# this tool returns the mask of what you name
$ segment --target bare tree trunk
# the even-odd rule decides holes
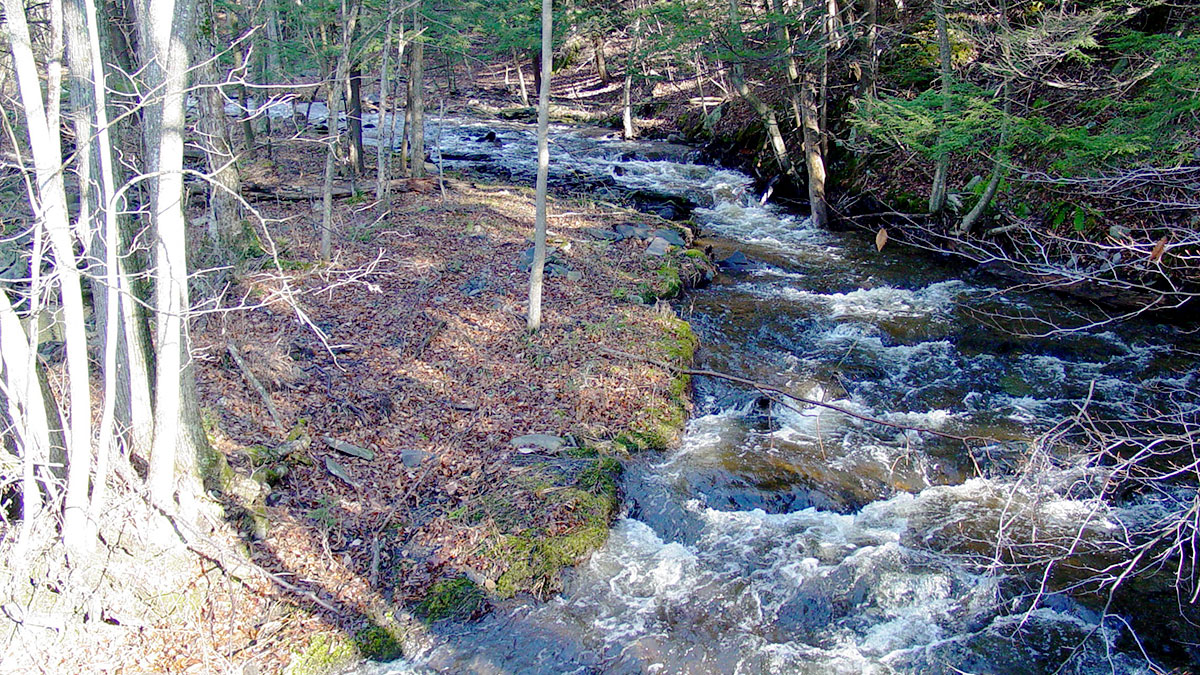
[[[209,224],[208,237],[218,259],[227,264],[237,259],[237,251],[244,243],[241,206],[237,196],[240,192],[240,179],[235,161],[236,157],[228,131],[229,127],[218,85],[221,79],[213,62],[211,47],[204,43],[204,38],[197,38],[198,59],[201,63],[199,75],[204,87],[198,92],[199,114],[198,124],[209,173]]]
[[[73,244],[63,179],[56,103],[48,107],[43,98],[23,3],[19,0],[4,0],[5,21],[35,167],[36,192],[30,195],[38,226],[45,229],[54,255],[64,318],[70,410],[67,432],[69,465],[63,529],[64,540],[76,555],[86,554],[92,547],[86,536],[86,514],[91,466],[91,399],[81,278]],[[51,72],[48,78],[47,100],[58,101],[60,94],[54,87],[62,82]],[[59,21],[63,18],[60,3],[56,13]]]
[[[874,98],[876,94],[876,85],[878,78],[878,35],[879,31],[878,20],[878,0],[865,0],[866,12],[866,27],[864,31],[864,50],[866,54],[866,66],[862,69],[859,87],[859,96],[866,98]]]
[[[988,184],[977,202],[956,228],[955,235],[961,237],[970,235],[978,222],[990,205],[1007,170],[1007,148],[1012,100],[1010,93],[1010,76],[1006,74],[1000,91],[1003,98],[1003,116],[999,139],[994,154],[993,166]],[[1011,31],[1007,13],[1008,9],[1006,0],[1000,0],[999,13],[999,22],[1004,34],[1000,37],[1001,48],[1006,62],[1011,62],[1010,45],[1009,39]]]
[[[280,52],[280,46],[282,42],[282,35],[279,22],[279,10],[275,0],[268,0],[266,9],[267,13],[266,31],[267,35],[266,58],[266,84],[276,84],[275,79],[286,75],[283,71]]]
[[[89,528],[95,528],[107,506],[107,479],[112,456],[116,449],[113,428],[116,422],[121,379],[118,364],[124,342],[119,337],[124,328],[120,323],[121,304],[129,302],[121,297],[119,280],[120,268],[118,263],[119,219],[115,191],[116,178],[107,110],[104,70],[100,47],[100,28],[94,1],[85,0],[86,32],[91,55],[93,97],[97,127],[97,155],[99,160],[104,217],[104,270],[107,281],[104,292],[98,295],[103,298],[105,335],[102,371],[104,375],[104,404],[101,415],[95,479],[90,507]]]
[[[593,35],[594,56],[597,74],[602,84],[609,82],[609,74],[607,66],[605,51],[605,42],[603,34],[597,33]]]
[[[150,85],[162,92],[159,99],[150,105],[143,131],[149,160],[153,162],[152,220],[156,231],[155,260],[156,367],[155,384],[155,431],[148,478],[151,499],[163,508],[174,509],[177,504],[185,507],[192,502],[198,488],[192,476],[178,474],[175,467],[181,458],[195,452],[179,422],[183,409],[181,372],[185,365],[186,346],[184,329],[188,307],[186,225],[183,209],[183,158],[188,59],[187,46],[194,20],[194,7],[172,0],[138,0],[137,9],[142,58]],[[194,514],[185,511],[182,515],[190,519]]]
[[[622,100],[622,112],[623,138],[628,141],[636,137],[636,128],[634,124],[632,106],[632,82],[635,65],[632,61],[640,46],[641,28],[641,17],[636,18],[632,27],[633,40],[631,51],[626,60],[625,76],[623,85]],[[633,6],[636,8],[636,1]]]
[[[523,106],[528,107],[530,103],[521,61],[514,49],[513,56],[516,66],[519,84],[520,97]]]
[[[803,136],[804,151],[808,176],[808,192],[813,226],[819,228],[828,226],[828,210],[825,191],[826,171],[820,147],[820,129],[815,86],[809,79],[802,89]]]
[[[394,125],[394,116],[389,115],[390,56],[394,19],[394,0],[389,0],[387,7],[388,19],[385,29],[380,78],[378,121],[377,126],[376,189],[375,198],[381,212],[385,212],[388,207],[389,191],[387,185],[389,178],[389,158],[392,153],[392,144]]]
[[[411,54],[410,71],[411,103],[410,109],[411,125],[409,129],[410,145],[410,175],[414,178],[422,178],[425,174],[424,111],[424,39],[421,35],[422,28],[420,6],[413,9],[414,24],[413,29],[416,36]]]
[[[36,370],[36,359],[24,326],[12,307],[6,291],[0,289],[0,356],[3,368],[4,398],[22,461],[22,503],[24,518],[21,541],[26,546],[33,523],[43,509],[42,488],[38,486],[37,473],[49,463],[51,443],[49,413]]]
[[[253,121],[249,111],[250,105],[249,91],[244,80],[250,76],[250,68],[246,58],[246,54],[240,45],[233,50],[235,62],[235,70],[240,73],[237,88],[240,103],[242,110],[240,116],[244,142],[243,151],[248,159],[254,159],[257,154],[257,141]],[[237,39],[237,23],[235,23],[235,12],[229,12],[229,26],[231,39]]]
[[[351,169],[355,175],[361,175],[365,170],[362,134],[362,102],[361,93],[362,75],[360,67],[356,64],[349,69],[349,82],[348,127],[350,139],[349,154]],[[349,43],[348,37],[345,43]]]
[[[332,208],[332,187],[336,169],[337,147],[340,136],[339,125],[339,110],[342,106],[341,96],[343,84],[348,76],[350,41],[344,40],[332,80],[327,84],[327,124],[328,128],[327,153],[323,186],[322,211],[322,223],[320,247],[320,253],[322,261],[329,261],[331,254],[331,240],[333,227]],[[359,4],[353,0],[348,4],[343,0],[342,4],[343,28],[343,35],[352,35],[356,26]]]
[[[528,317],[527,328],[531,331],[539,331],[541,323],[541,305],[546,252],[548,167],[549,163],[548,136],[550,85],[552,62],[552,0],[542,0],[541,72],[538,111],[538,163],[536,183],[535,252],[530,274]]]
[[[401,175],[406,177],[410,176],[410,165],[409,160],[411,152],[410,146],[411,138],[413,99],[413,90],[411,78],[406,81],[406,99],[402,133],[402,137],[399,162]],[[410,61],[412,57],[411,51],[409,57]]]
[[[741,18],[737,0],[729,0],[729,16],[731,39],[734,51],[734,60],[730,65],[730,75],[734,88],[742,98],[748,102],[758,115],[763,123],[774,155],[780,170],[794,180],[798,180],[798,175],[793,165],[774,110],[764,102],[753,92],[745,81],[744,68],[741,62],[744,39],[741,27]]]
[[[951,54],[946,15],[945,0],[933,0],[941,76],[941,92],[943,100],[943,113],[947,118],[951,110],[951,85],[952,71]],[[944,148],[939,148],[937,157],[929,202],[929,213],[939,214],[945,206],[948,188],[949,155]],[[946,123],[944,119],[942,123],[943,130],[939,135],[939,146],[945,137],[944,127]]]

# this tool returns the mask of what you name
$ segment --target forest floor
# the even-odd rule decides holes
[[[332,261],[319,262],[320,201],[257,201],[257,248],[232,267],[196,277],[192,296],[202,305],[192,333],[200,402],[209,439],[233,468],[223,521],[211,535],[293,588],[252,577],[215,583],[211,561],[199,561],[177,611],[132,630],[101,630],[87,650],[59,650],[49,672],[318,672],[361,657],[396,658],[402,641],[436,618],[477,616],[492,602],[526,592],[544,597],[560,588],[559,572],[601,544],[617,511],[616,476],[630,451],[669,445],[682,428],[687,408],[686,381],[662,368],[610,356],[605,346],[683,365],[696,345],[689,329],[659,297],[679,292],[679,268],[704,264],[678,250],[664,257],[647,256],[643,240],[605,241],[594,234],[622,223],[669,229],[669,223],[613,205],[553,197],[549,206],[550,251],[556,272],[545,280],[542,329],[533,335],[525,329],[529,275],[521,264],[534,232],[533,190],[447,178],[443,196],[436,178],[410,181],[385,209],[363,198],[337,201]],[[279,142],[272,166],[261,163],[246,170],[259,186],[319,186],[321,156],[303,143]],[[347,443],[371,459],[344,454]]]

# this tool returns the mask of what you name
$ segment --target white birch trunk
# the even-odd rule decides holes
[[[539,331],[541,323],[541,307],[546,249],[547,219],[547,191],[549,158],[548,141],[548,119],[552,62],[552,0],[542,0],[542,27],[541,72],[538,111],[538,162],[536,182],[535,251],[530,277],[528,319],[527,327],[531,331]]]
[[[57,102],[47,111],[39,80],[23,3],[19,0],[4,0],[5,20],[35,167],[36,179],[36,194],[30,196],[39,227],[44,227],[54,254],[64,319],[70,406],[67,428],[68,458],[68,485],[64,508],[63,538],[74,554],[85,553],[90,547],[85,537],[86,511],[91,461],[91,405],[84,312],[80,277],[66,202],[57,120]],[[57,101],[60,92],[52,88],[47,93],[49,98]],[[51,86],[61,82],[61,71],[57,83],[53,73],[48,81]],[[60,23],[62,13],[60,4],[58,11]],[[50,126],[51,114],[56,125]]]

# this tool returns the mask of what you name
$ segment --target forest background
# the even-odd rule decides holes
[[[272,397],[296,372],[290,350],[256,354],[236,326],[213,330],[216,319],[267,307],[312,338],[296,349],[327,352],[336,363],[339,345],[305,298],[376,283],[370,244],[376,223],[423,223],[432,209],[447,223],[446,184],[473,219],[504,211],[499,198],[428,163],[423,120],[451,112],[531,119],[549,60],[554,100],[543,112],[556,120],[609,124],[629,138],[669,138],[701,145],[710,159],[750,171],[772,198],[808,212],[818,227],[865,229],[883,245],[903,242],[988,266],[1017,285],[1068,291],[1109,307],[1112,321],[1153,311],[1185,321],[1200,278],[1200,13],[1194,3],[1102,0],[1072,2],[763,0],[560,3],[554,8],[553,49],[543,53],[540,8],[527,1],[254,2],[5,0],[3,224],[0,320],[3,365],[5,613],[18,633],[63,633],[82,622],[137,626],[166,625],[173,613],[150,601],[121,618],[112,598],[163,596],[138,571],[157,560],[166,586],[181,587],[180,575],[243,579],[265,608],[282,596],[312,612],[311,624],[364,636],[357,648],[395,628],[395,607],[417,606],[454,566],[432,554],[407,570],[412,585],[379,598],[380,536],[407,506],[383,505],[361,527],[374,549],[344,569],[361,582],[350,613],[333,608],[333,594],[287,581],[288,564],[256,562],[238,547],[267,504],[271,471],[333,475],[297,460],[312,442],[305,414],[271,409]],[[1196,478],[1195,420],[1183,420],[1168,438],[1131,422],[1107,448],[1127,485]],[[1183,596],[1195,605],[1195,505],[1162,538],[1104,573],[1110,585],[1153,561],[1171,562]],[[230,381],[260,403],[258,434],[231,432],[206,412]],[[463,475],[487,481],[486,462],[444,459],[399,493],[416,506]],[[371,109],[404,116],[403,132],[373,157],[363,142],[362,113]],[[635,402],[606,402],[596,438],[653,447],[668,441],[649,434],[622,437],[615,418],[640,415]],[[345,124],[282,121],[264,113],[273,102],[323,101]],[[561,553],[507,592],[553,592],[557,569],[583,553]],[[562,345],[551,336],[513,338],[511,350],[531,370]],[[336,502],[297,496],[293,511],[324,527],[327,550]],[[634,258],[605,260],[633,294],[657,273]],[[628,318],[628,331],[673,331],[675,323],[648,310]],[[454,318],[426,312],[411,320],[414,334],[442,331]],[[200,659],[197,650],[174,652],[159,643],[148,659]],[[526,233],[514,225],[493,240],[522,249]],[[343,410],[362,418],[372,414],[362,399],[343,399]],[[667,371],[612,374],[666,383]],[[1064,317],[1036,317],[1053,330],[1072,328]],[[570,505],[591,503],[602,475]],[[410,355],[422,356],[430,343],[416,338]],[[541,302],[505,310],[521,316]],[[272,617],[244,630],[261,634]],[[113,653],[137,643],[121,636]],[[504,217],[532,224],[523,211]],[[180,590],[176,604],[196,603]],[[112,565],[118,549],[128,566]]]

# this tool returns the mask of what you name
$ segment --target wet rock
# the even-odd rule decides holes
[[[737,273],[750,271],[758,267],[758,263],[750,259],[740,251],[736,251],[726,258],[717,262],[718,267],[721,271]]]
[[[651,233],[653,237],[664,239],[670,244],[681,248],[686,247],[687,243],[683,236],[680,233],[673,230],[660,228],[655,230]]]
[[[668,252],[672,244],[662,237],[655,237],[648,246],[645,252],[645,256],[665,256]]]
[[[494,130],[490,130],[485,134],[476,140],[479,142],[485,142],[497,144],[501,142],[498,137]]]
[[[469,161],[473,162],[490,160],[491,156],[485,153],[477,153],[461,152],[447,151],[442,153],[442,159],[450,161]]]

